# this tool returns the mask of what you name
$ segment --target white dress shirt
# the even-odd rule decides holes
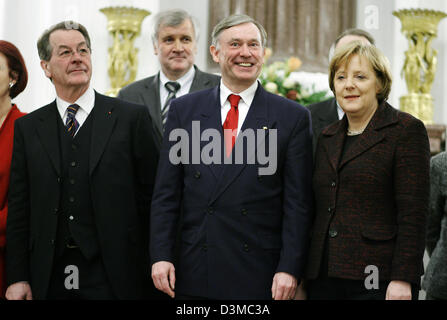
[[[69,105],[76,104],[80,106],[75,116],[75,117],[79,124],[78,131],[74,134],[76,135],[79,130],[82,126],[86,120],[93,108],[95,103],[95,93],[93,88],[89,87],[85,93],[80,97],[78,99],[75,103],[70,103],[63,100],[57,96],[56,99],[56,105],[64,125],[66,124],[66,120],[68,115],[67,109]]]
[[[337,100],[336,99],[337,108],[338,118],[340,121],[343,117],[345,113],[343,110],[340,106]]]
[[[231,108],[231,105],[228,99],[229,95],[233,94],[241,96],[238,107],[239,118],[238,119],[238,127],[237,134],[239,134],[254,98],[256,91],[258,87],[258,81],[255,81],[249,88],[238,94],[234,93],[224,85],[223,81],[221,79],[220,88],[221,115],[222,125],[223,125],[226,119],[227,115]]]
[[[195,74],[195,69],[193,65],[188,72],[176,81],[180,84],[180,88],[176,95],[176,99],[184,95],[189,93]],[[166,89],[165,84],[168,82],[172,82],[172,80],[168,79],[164,73],[160,70],[160,89],[159,87],[160,96],[161,110],[163,107],[170,92]]]

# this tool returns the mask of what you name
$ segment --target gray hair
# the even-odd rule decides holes
[[[40,37],[37,43],[37,47],[39,56],[41,60],[48,61],[51,59],[53,48],[52,48],[49,40],[50,36],[54,31],[61,30],[76,30],[80,32],[85,38],[86,44],[91,52],[91,43],[89,35],[86,28],[82,25],[76,22],[72,21],[64,21],[50,27],[49,29],[45,30],[43,34]]]
[[[192,24],[194,31],[196,42],[199,37],[199,23],[197,19],[184,10],[180,9],[173,9],[171,10],[162,11],[155,15],[153,25],[154,25],[153,29],[152,40],[154,45],[157,45],[158,41],[158,37],[161,27],[164,26],[175,27],[180,25],[186,20],[190,20]]]
[[[218,48],[218,42],[220,34],[225,30],[235,26],[247,23],[253,23],[258,29],[260,33],[263,47],[266,47],[267,41],[267,34],[264,28],[261,24],[251,17],[247,15],[241,14],[235,14],[221,20],[214,28],[212,32],[212,45]]]

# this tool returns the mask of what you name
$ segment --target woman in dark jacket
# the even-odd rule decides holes
[[[423,282],[423,288],[427,291],[426,300],[447,300],[447,203],[447,151],[437,155],[431,159],[430,178],[430,200],[429,213],[427,218],[426,247],[430,259]]]
[[[423,267],[425,217],[428,210],[429,186],[429,143],[426,130],[423,123],[409,114],[396,110],[386,102],[390,91],[392,81],[387,58],[375,47],[355,41],[338,49],[330,64],[329,83],[338,103],[345,112],[344,118],[322,131],[317,146],[313,181],[316,204],[316,215],[314,223],[307,274],[309,280],[308,299],[417,299]]]

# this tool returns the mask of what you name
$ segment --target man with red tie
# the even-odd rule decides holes
[[[257,80],[262,68],[267,35],[262,25],[246,15],[233,15],[222,20],[213,30],[210,51],[214,60],[220,65],[222,78],[219,86],[178,98],[171,103],[158,170],[151,211],[151,244],[152,278],[156,287],[170,296],[179,299],[269,299],[281,300],[293,298],[303,273],[307,249],[312,212],[312,135],[310,115],[308,110],[294,102],[266,92]],[[179,263],[174,266],[174,246],[179,213],[183,213]],[[265,174],[260,150],[266,151],[269,159],[276,162],[273,171]],[[188,143],[181,142],[186,149],[177,149],[179,128],[188,134]],[[203,158],[206,154],[214,160],[211,164]],[[181,161],[173,161],[173,156],[180,153]]]

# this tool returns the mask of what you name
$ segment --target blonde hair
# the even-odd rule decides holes
[[[388,99],[392,84],[392,78],[390,70],[389,62],[385,55],[375,46],[362,44],[360,41],[353,41],[337,49],[330,63],[329,70],[329,85],[335,96],[334,79],[335,75],[338,69],[342,66],[349,63],[351,59],[354,55],[358,55],[360,57],[364,57],[370,64],[375,73],[380,89],[376,96],[379,104]]]

